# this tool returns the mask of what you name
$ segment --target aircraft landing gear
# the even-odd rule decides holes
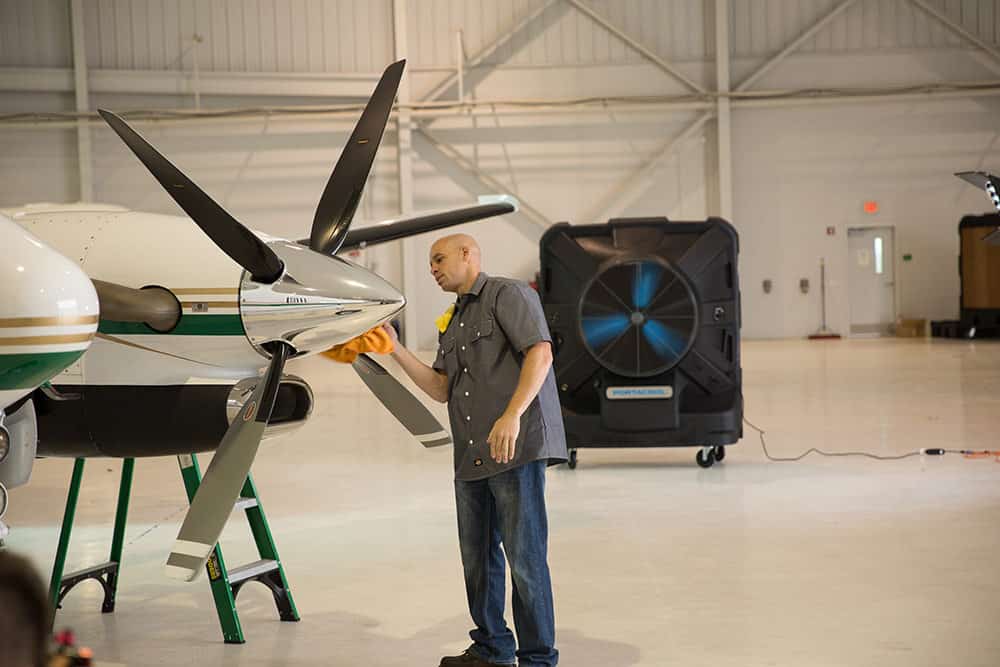
[[[710,468],[717,462],[724,460],[726,454],[724,446],[707,446],[700,449],[696,455],[696,463],[703,468]]]

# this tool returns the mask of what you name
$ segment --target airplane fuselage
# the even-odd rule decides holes
[[[273,293],[282,287],[254,284],[242,268],[221,251],[189,218],[130,211],[113,205],[35,205],[4,211],[7,216],[78,265],[92,279],[139,289],[155,287],[168,290],[180,304],[180,318],[169,331],[159,331],[144,323],[115,321],[102,313],[89,351],[51,380],[55,392],[33,394],[38,424],[38,455],[139,457],[180,454],[214,449],[254,384],[237,383],[257,376],[269,361],[261,342],[272,328],[283,326],[288,318],[320,318],[332,322],[321,341],[302,340],[301,355],[349,340],[401,309],[401,299],[379,305],[372,293],[395,291],[377,276],[342,259],[322,257],[303,248],[299,272],[324,272],[336,280],[337,299],[294,294],[294,275],[288,295]],[[273,435],[304,423],[312,409],[312,394],[304,380],[286,375],[282,380],[268,434]],[[298,260],[297,245],[258,233],[265,242],[285,253],[290,267]]]
[[[160,286],[174,294],[182,308],[179,324],[169,333],[158,332],[144,323],[116,322],[102,314],[94,342],[87,354],[53,381],[59,385],[93,385],[148,386],[189,383],[192,379],[217,379],[224,385],[257,372],[268,362],[249,343],[239,314],[239,288],[243,269],[222,252],[188,218],[129,211],[118,206],[57,205],[53,206],[35,205],[6,212],[14,221],[76,263],[92,278],[137,288]]]

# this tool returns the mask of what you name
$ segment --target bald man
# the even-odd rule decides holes
[[[553,599],[547,559],[547,519],[544,495],[546,465],[564,462],[568,455],[552,364],[551,338],[538,295],[525,282],[488,276],[481,271],[481,249],[472,237],[461,234],[444,237],[433,244],[430,253],[430,272],[442,290],[457,294],[455,305],[438,320],[439,348],[433,366],[426,365],[396,341],[394,329],[386,328],[397,344],[393,356],[420,388],[438,402],[447,402],[454,443],[455,485],[460,545],[469,607],[475,627],[470,633],[472,644],[462,655],[442,658],[439,667],[479,667],[517,664],[521,667],[552,667],[559,661],[555,646]],[[518,642],[504,620],[505,590],[505,557],[510,566],[513,589],[513,615]]]

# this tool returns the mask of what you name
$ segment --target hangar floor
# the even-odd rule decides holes
[[[703,471],[694,465],[694,450],[582,450],[578,470],[549,470],[551,546],[561,664],[571,667],[688,666],[996,665],[1000,657],[1000,575],[1000,464],[952,455],[891,462],[810,457],[798,463],[766,462],[756,433],[749,431],[723,464]],[[185,585],[163,577],[161,565],[186,503],[175,460],[139,461],[116,615],[99,614],[99,587],[92,582],[72,592],[58,616],[57,626],[69,626],[106,661],[138,665],[323,665],[436,666],[439,655],[463,649],[468,626],[456,540],[449,451],[425,451],[406,437],[347,368],[314,358],[291,368],[312,381],[319,401],[312,421],[294,437],[261,450],[254,473],[303,619],[299,624],[279,624],[266,588],[250,585],[241,595],[239,609],[249,643],[239,647],[223,645],[206,581]],[[750,342],[743,345],[747,418],[766,430],[771,455],[795,455],[811,446],[892,454],[928,447],[997,449],[1000,418],[1000,343],[933,340],[859,340],[838,342]],[[31,485],[12,492],[10,548],[30,555],[48,576],[72,464],[61,460],[39,461]],[[95,459],[88,464],[68,569],[106,559],[120,462]],[[230,566],[253,559],[244,520],[234,515],[222,543]]]

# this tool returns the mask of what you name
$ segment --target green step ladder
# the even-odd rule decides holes
[[[248,475],[235,508],[244,510],[261,559],[230,570],[226,569],[220,545],[216,544],[206,564],[206,568],[225,642],[232,644],[246,643],[236,607],[236,597],[247,582],[257,581],[268,587],[272,593],[281,621],[296,622],[300,620],[281,562],[251,475]],[[103,613],[114,613],[124,543],[124,536],[135,462],[134,458],[126,458],[123,462],[111,551],[109,561],[64,575],[65,563],[86,459],[76,458],[49,589],[53,612],[60,607],[65,596],[78,584],[89,579],[97,580],[104,588]],[[201,472],[196,456],[192,454],[177,456],[189,502],[193,499],[201,481]]]

